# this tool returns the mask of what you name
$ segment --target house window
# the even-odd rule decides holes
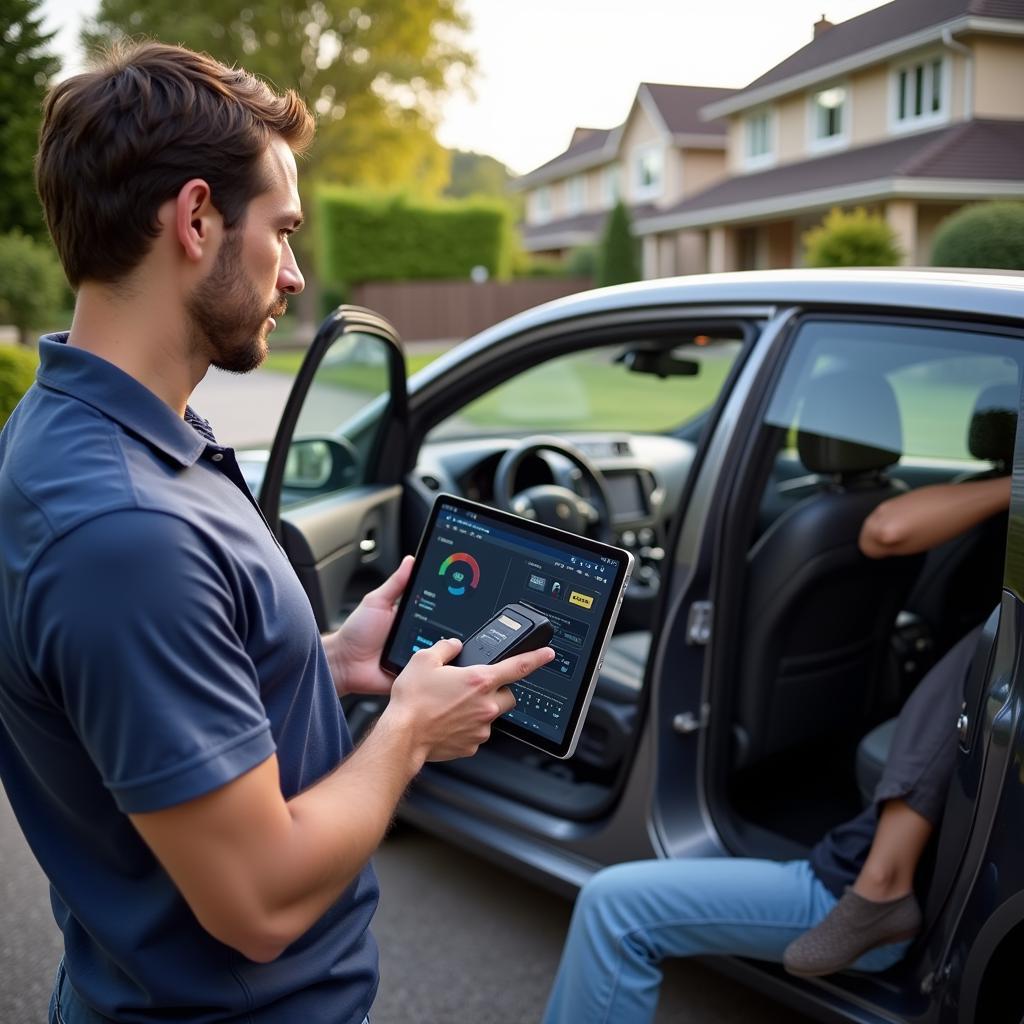
[[[538,223],[547,221],[551,219],[551,192],[549,186],[542,186],[531,195],[533,215],[533,221]]]
[[[635,199],[652,198],[659,195],[661,191],[663,171],[664,153],[661,145],[650,145],[636,150],[633,159],[633,193]]]
[[[945,59],[941,57],[931,57],[900,67],[894,72],[893,81],[894,103],[893,101],[894,127],[913,127],[945,120],[947,116],[947,92],[946,88],[948,73]]]
[[[571,216],[582,212],[585,205],[585,182],[583,176],[577,175],[568,179],[566,183],[567,197],[567,214]]]
[[[609,207],[614,206],[619,199],[621,194],[620,171],[617,165],[606,167],[602,176],[602,189],[604,205]]]
[[[747,117],[745,123],[745,132],[744,155],[747,166],[758,166],[771,163],[774,155],[773,123],[772,112],[766,109],[757,112]]]
[[[849,95],[846,87],[837,85],[817,92],[811,98],[811,148],[825,148],[840,144],[846,140],[848,131],[848,121]]]

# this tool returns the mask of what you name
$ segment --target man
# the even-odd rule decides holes
[[[234,458],[186,402],[211,365],[242,372],[260,365],[275,318],[304,284],[288,242],[301,220],[294,158],[312,140],[312,117],[294,93],[278,96],[256,78],[180,48],[148,44],[116,51],[100,67],[59,84],[47,99],[37,165],[38,185],[51,233],[77,298],[71,333],[42,340],[39,378],[0,434],[0,775],[29,844],[47,874],[65,951],[50,1009],[52,1021],[291,1021],[358,1024],[369,1010],[377,984],[377,954],[368,927],[378,896],[369,861],[406,786],[425,761],[468,755],[489,735],[490,722],[515,704],[506,685],[552,658],[550,648],[484,670],[449,667],[460,643],[446,640],[417,655],[393,684],[377,667],[380,650],[411,567],[410,560],[365,600],[341,630],[322,642],[302,588],[243,482]],[[390,690],[391,702],[368,739],[353,753],[337,695]]]

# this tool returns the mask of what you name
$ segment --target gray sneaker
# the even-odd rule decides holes
[[[799,976],[820,976],[837,972],[852,965],[863,955],[874,948],[911,939],[919,932],[922,918],[919,905],[913,893],[892,901],[876,902],[863,897],[848,887],[835,906],[821,922],[790,943],[784,953],[783,964],[789,973]]]

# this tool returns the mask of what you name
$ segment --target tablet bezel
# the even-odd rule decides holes
[[[565,545],[594,556],[616,558],[618,567],[610,589],[609,598],[597,627],[597,638],[584,669],[583,682],[578,691],[561,740],[555,741],[500,717],[494,722],[493,729],[518,739],[559,759],[566,759],[574,753],[593,694],[607,645],[615,625],[634,562],[633,556],[624,549],[543,524],[448,493],[442,493],[436,496],[428,521],[420,537],[410,581],[403,594],[381,654],[381,667],[396,676],[404,667],[386,657],[394,643],[414,589],[411,584],[422,567],[422,558],[436,525],[441,505],[445,504],[491,518],[501,524],[513,527],[541,539]]]

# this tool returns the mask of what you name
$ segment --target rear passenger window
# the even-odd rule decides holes
[[[846,322],[826,318],[804,323],[766,417],[769,425],[786,430],[785,449],[794,450],[797,429],[862,445],[889,449],[899,442],[901,464],[961,464],[986,469],[994,460],[993,428],[1005,436],[1007,424],[1018,408],[1024,342],[994,333],[879,322]],[[824,403],[812,399],[827,386],[837,399]],[[897,411],[894,423],[892,413],[892,397]]]

